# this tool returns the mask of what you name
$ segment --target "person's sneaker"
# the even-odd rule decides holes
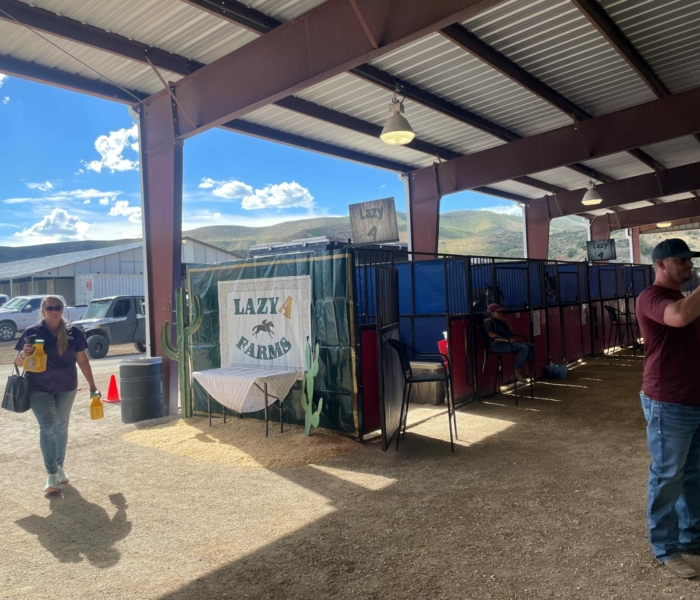
[[[62,466],[59,466],[57,472],[57,476],[60,484],[68,484],[70,480],[67,474]]]
[[[698,574],[697,570],[681,556],[674,556],[663,561],[664,566],[674,574],[680,578],[689,579],[696,577]]]
[[[44,493],[54,493],[60,491],[59,485],[58,474],[49,474],[48,476],[46,485],[44,489]]]
[[[529,382],[527,378],[522,374],[522,372],[516,370],[515,375],[518,382],[519,383],[524,384],[528,384]]]

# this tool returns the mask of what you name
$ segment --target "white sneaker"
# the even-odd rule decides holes
[[[68,484],[70,480],[67,474],[62,466],[59,466],[57,472],[57,476],[60,484]]]
[[[44,493],[54,493],[60,491],[59,485],[58,474],[49,474],[48,476],[46,485],[44,489]]]

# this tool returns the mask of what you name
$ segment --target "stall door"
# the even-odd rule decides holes
[[[403,393],[403,374],[398,354],[394,348],[389,344],[389,340],[399,340],[398,272],[396,268],[376,267],[377,311],[377,353],[380,396],[380,414],[382,449],[386,450],[400,427],[400,418]]]

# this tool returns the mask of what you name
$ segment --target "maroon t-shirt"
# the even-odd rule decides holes
[[[700,372],[700,318],[683,328],[666,326],[663,322],[665,308],[670,304],[684,298],[682,292],[656,285],[652,285],[641,293],[636,303],[636,314],[644,341],[645,353],[643,385],[642,390],[650,398],[664,402],[700,406],[700,388],[697,383]]]

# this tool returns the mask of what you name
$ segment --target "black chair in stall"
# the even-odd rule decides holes
[[[620,311],[616,308],[605,304],[604,308],[608,314],[610,322],[610,328],[606,346],[605,353],[609,353],[613,336],[613,330],[615,333],[615,341],[612,347],[618,346],[622,348],[627,340],[627,344],[633,348],[635,358],[638,349],[642,348],[638,341],[641,337],[636,318],[631,312],[627,314]]]
[[[503,384],[502,367],[502,358],[505,353],[499,353],[491,351],[491,344],[489,335],[482,322],[481,329],[483,337],[484,351],[484,357],[480,381],[478,389],[479,402],[483,397],[481,391],[483,386],[483,382],[487,361],[489,357],[494,356],[497,358],[497,372],[494,381],[494,389],[492,395],[496,396],[496,390]],[[533,383],[535,378],[534,357],[534,351],[530,356],[528,362],[530,373],[530,379],[529,383],[531,399],[534,399]],[[515,357],[513,357],[513,381],[516,407],[519,405],[518,383],[515,375],[516,363]],[[510,334],[514,337],[523,339],[526,343],[528,341],[525,336],[517,334]],[[518,354],[513,348],[511,355]]]
[[[401,364],[404,383],[404,390],[395,450],[398,450],[402,428],[404,439],[406,434],[408,408],[412,386],[414,384],[432,382],[444,382],[450,434],[451,449],[454,453],[454,439],[458,439],[456,418],[450,382],[450,366],[449,359],[446,355],[439,353],[422,353],[398,340],[389,339],[389,344],[397,352]],[[440,364],[446,367],[443,373],[430,373],[413,375],[411,360],[419,359],[423,362],[428,362]],[[425,361],[424,357],[433,357]],[[454,424],[454,437],[453,439],[453,422]]]

